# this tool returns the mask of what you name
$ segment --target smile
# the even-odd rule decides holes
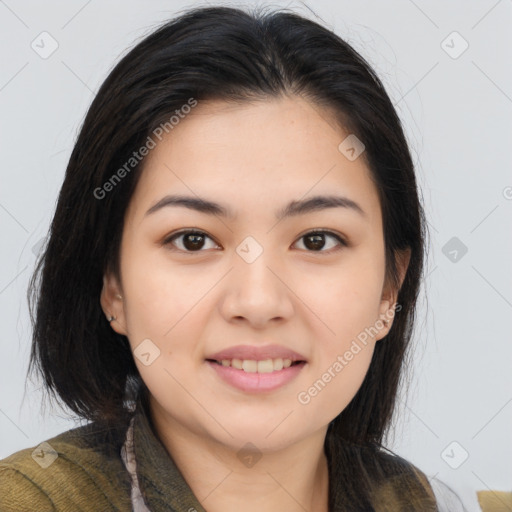
[[[306,361],[295,361],[293,362],[289,359],[278,359],[254,360],[244,360],[236,359],[219,361],[210,359],[205,360],[208,364],[215,372],[216,376],[229,385],[245,392],[262,392],[275,390],[285,385],[295,378],[306,364]]]
[[[288,368],[293,365],[300,364],[302,361],[296,361],[294,362],[290,359],[275,358],[277,359],[267,359],[258,361],[247,359],[242,360],[240,359],[224,359],[220,361],[214,360],[209,360],[225,367],[230,367],[250,373],[269,373],[281,370],[284,368]]]

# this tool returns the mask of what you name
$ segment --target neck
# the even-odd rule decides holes
[[[208,512],[235,512],[272,511],[302,512],[313,509],[317,512],[328,512],[329,479],[327,461],[323,448],[326,430],[322,430],[303,440],[275,451],[251,452],[248,448],[236,449],[220,443],[204,435],[197,435],[166,416],[154,413],[152,408],[151,417],[158,436],[177,466],[194,494]]]

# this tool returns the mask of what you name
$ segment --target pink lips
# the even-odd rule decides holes
[[[235,359],[248,360],[254,360],[259,361],[267,359],[275,359],[280,358],[285,359],[289,359],[293,362],[298,361],[304,361],[307,359],[300,354],[284,347],[277,345],[258,346],[250,345],[237,345],[211,355],[205,358],[218,361]]]
[[[249,392],[259,392],[272,391],[286,384],[299,374],[306,363],[298,363],[287,368],[269,373],[251,373],[231,367],[226,367],[214,362],[208,361],[207,364],[211,366],[218,376],[225,382],[242,391]]]
[[[292,350],[276,345],[260,346],[240,345],[217,352],[208,357],[206,362],[224,382],[244,392],[261,392],[272,391],[286,384],[296,377],[306,364],[305,357]],[[292,366],[268,373],[248,372],[228,366],[223,366],[219,363],[223,360],[241,359],[261,361],[267,359],[279,359],[291,359]]]

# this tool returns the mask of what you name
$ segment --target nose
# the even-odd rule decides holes
[[[270,323],[281,322],[291,318],[293,314],[293,293],[289,283],[287,284],[286,272],[277,260],[271,258],[268,251],[263,251],[261,255],[252,262],[236,255],[234,259],[234,267],[227,277],[224,283],[225,288],[220,307],[221,313],[227,322],[248,322],[253,328],[262,329]]]

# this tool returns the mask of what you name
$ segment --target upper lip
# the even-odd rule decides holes
[[[269,359],[289,359],[293,362],[298,361],[306,361],[305,357],[298,353],[288,348],[282,346],[276,345],[257,346],[253,345],[236,345],[210,355],[205,359],[210,359],[218,361],[235,359],[246,360],[254,360],[259,361]]]

